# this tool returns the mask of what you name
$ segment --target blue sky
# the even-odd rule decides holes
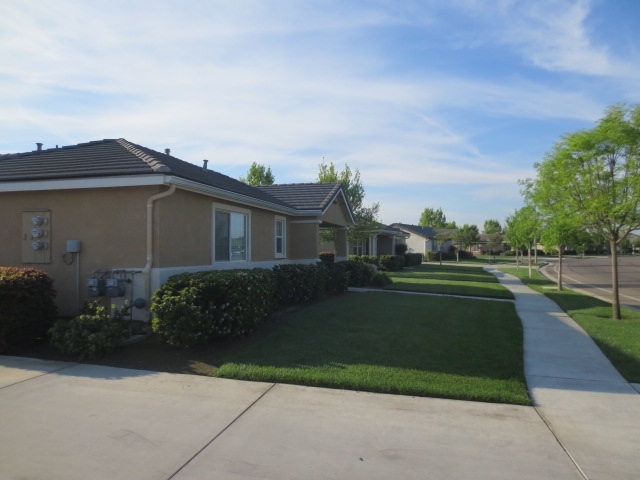
[[[534,166],[564,133],[591,127],[612,103],[640,103],[640,3],[635,0],[538,0],[306,1],[180,0],[86,2],[68,0],[0,0],[0,153],[31,151],[39,141],[47,148],[118,137],[158,150],[169,148],[176,157],[197,164],[209,158],[209,167],[232,177],[244,176],[253,161],[270,166],[278,183],[315,182],[321,161],[359,170],[366,193],[365,204],[380,203],[380,221],[417,223],[423,208],[442,208],[449,222],[483,224],[487,218],[503,219],[521,205],[518,180],[534,176]]]

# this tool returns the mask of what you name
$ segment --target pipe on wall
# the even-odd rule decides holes
[[[176,186],[175,184],[171,184],[169,189],[163,192],[154,195],[148,198],[147,203],[147,214],[146,237],[146,263],[143,272],[145,287],[145,294],[148,307],[150,306],[151,300],[151,269],[153,265],[153,208],[154,202],[160,199],[171,195],[175,192]],[[149,320],[150,318],[150,311],[149,313]]]

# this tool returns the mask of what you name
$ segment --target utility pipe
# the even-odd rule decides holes
[[[148,198],[147,203],[147,214],[146,237],[147,241],[146,248],[146,263],[143,272],[145,287],[145,294],[147,301],[148,308],[151,303],[151,269],[153,265],[153,205],[155,201],[173,194],[176,188],[176,185],[172,183],[169,189],[163,192],[154,195]],[[149,313],[149,320],[150,318],[150,311]]]

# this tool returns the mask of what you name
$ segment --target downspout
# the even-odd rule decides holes
[[[172,183],[169,189],[163,192],[154,195],[148,198],[147,203],[147,214],[146,237],[146,263],[143,272],[145,287],[145,296],[150,308],[151,300],[151,269],[153,265],[153,205],[156,200],[172,195],[175,191],[176,185]],[[149,320],[151,315],[149,310]]]

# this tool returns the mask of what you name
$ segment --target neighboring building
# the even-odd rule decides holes
[[[252,187],[207,168],[207,161],[200,167],[171,156],[168,149],[161,153],[121,139],[110,139],[50,149],[17,154],[0,155],[0,266],[31,266],[47,272],[54,280],[61,315],[73,315],[85,299],[99,294],[113,304],[142,297],[149,303],[151,294],[173,274],[197,270],[263,267],[269,268],[278,263],[309,263],[318,261],[320,228],[336,229],[336,251],[338,259],[347,258],[347,228],[354,224],[353,216],[340,184],[305,184]],[[137,315],[148,318],[148,307]]]
[[[451,229],[435,229],[428,227],[398,223],[395,223],[390,226],[410,235],[406,240],[409,252],[420,253],[426,256],[427,252],[440,251],[447,251],[452,244],[452,241],[439,242],[437,238],[438,235],[451,232]]]
[[[378,229],[370,232],[368,237],[364,239],[356,241],[349,241],[349,253],[353,255],[371,255],[375,256],[382,255],[391,255],[395,254],[397,245],[406,243],[406,239],[410,236],[408,234],[394,227],[387,226],[380,224]]]
[[[470,250],[472,253],[481,254],[488,254],[492,252],[498,254],[509,250],[508,244],[504,240],[498,245],[491,245],[491,235],[482,233],[480,233],[477,242],[470,246]]]

